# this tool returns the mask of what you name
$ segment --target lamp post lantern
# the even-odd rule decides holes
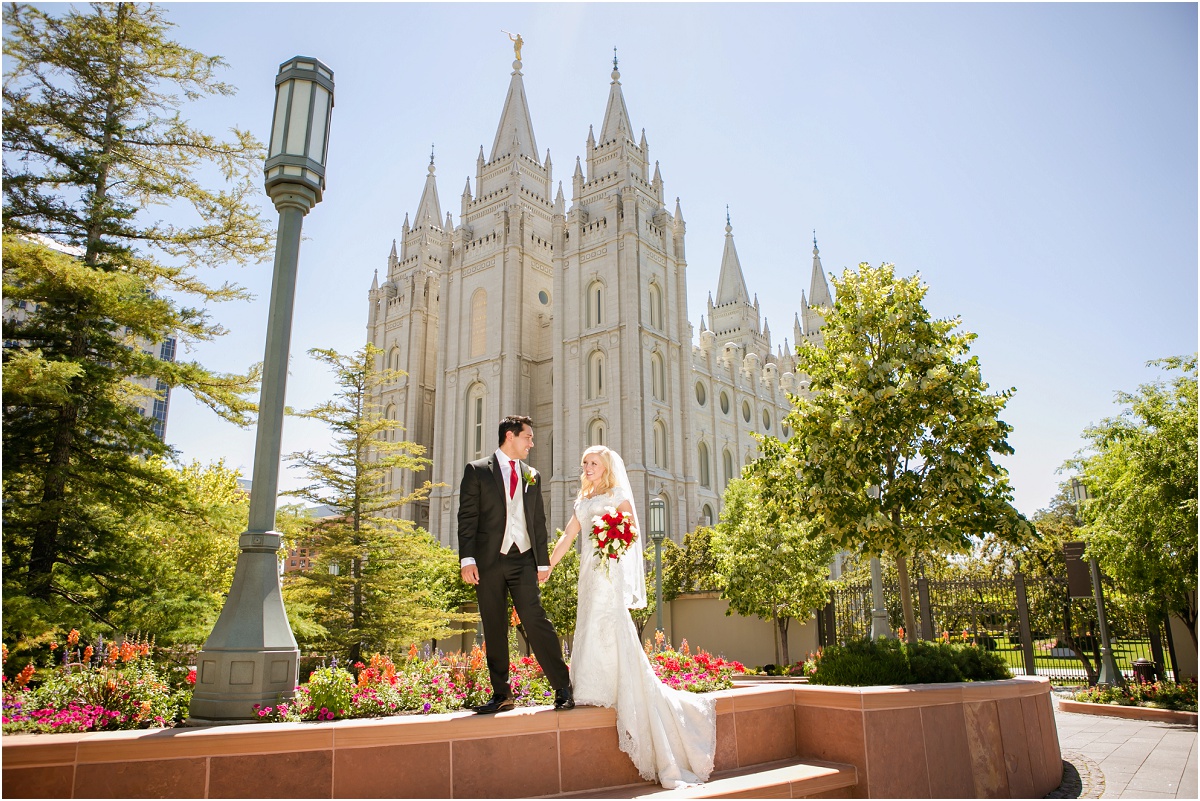
[[[1123,685],[1123,676],[1116,667],[1111,647],[1101,580],[1101,572],[1097,561],[1094,557],[1089,560],[1093,594],[1096,605],[1101,641],[1101,649],[1100,670],[1097,682],[1101,686]],[[1076,504],[1077,515],[1082,522],[1081,507],[1083,502],[1090,499],[1090,494],[1085,485],[1075,477],[1071,479],[1071,492]]]
[[[248,528],[239,538],[240,551],[232,584],[220,616],[197,659],[197,680],[191,701],[188,722],[197,725],[247,722],[255,719],[254,704],[270,705],[293,696],[298,678],[298,648],[284,609],[276,556],[282,537],[274,529],[286,384],[299,248],[303,217],[322,199],[334,86],[332,71],[317,59],[297,56],[282,64],[276,78],[276,101],[265,171],[265,188],[279,214],[279,218],[261,388]]]
[[[657,631],[663,631],[662,590],[662,572],[661,549],[663,540],[665,536],[665,501],[660,497],[654,497],[649,502],[650,535],[655,545],[655,590],[657,625]]]

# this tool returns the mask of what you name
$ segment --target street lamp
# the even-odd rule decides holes
[[[1123,685],[1123,676],[1116,667],[1111,647],[1102,588],[1100,568],[1097,560],[1093,557],[1089,561],[1094,599],[1096,604],[1101,640],[1101,663],[1097,683],[1102,686]],[[1077,507],[1077,517],[1082,521],[1081,507],[1083,502],[1090,499],[1090,494],[1085,485],[1075,477],[1071,479],[1071,491]]]
[[[661,550],[663,540],[665,536],[665,500],[656,496],[649,501],[649,520],[650,536],[655,546],[655,591],[657,619],[657,631],[663,631],[662,590],[662,573]]]
[[[234,579],[218,621],[197,658],[197,679],[190,706],[188,723],[199,725],[254,721],[254,704],[268,706],[293,696],[298,679],[298,648],[284,609],[276,560],[282,537],[274,529],[283,417],[298,256],[303,217],[322,199],[334,84],[332,71],[317,59],[297,56],[281,64],[276,80],[276,101],[265,173],[265,187],[279,214],[279,220],[261,388],[248,528],[241,536]]]

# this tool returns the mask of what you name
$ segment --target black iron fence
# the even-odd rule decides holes
[[[1002,655],[1015,675],[1040,675],[1059,683],[1095,684],[1101,659],[1096,608],[1092,598],[1070,598],[1065,578],[1051,577],[1025,578],[1019,574],[1014,577],[988,580],[914,581],[913,601],[919,639],[974,643]],[[1154,664],[1161,678],[1175,678],[1174,649],[1165,617],[1150,618],[1141,608],[1118,599],[1105,598],[1115,667],[1128,678],[1133,678],[1133,661],[1145,658]],[[841,642],[871,637],[872,600],[870,583],[847,585],[834,591],[822,617],[821,642]],[[890,631],[897,635],[903,626],[903,613],[898,584],[883,584],[883,606]]]

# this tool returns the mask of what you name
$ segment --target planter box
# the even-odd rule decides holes
[[[1082,714],[1117,717],[1128,719],[1188,724],[1193,727],[1197,727],[1197,712],[1168,710],[1149,707],[1127,706],[1112,704],[1102,704],[1082,702],[1060,698],[1058,702],[1061,711]]]
[[[64,735],[8,735],[1,740],[4,797],[290,797],[490,798],[604,794],[641,781],[626,755],[618,749],[614,710],[582,707],[565,713],[541,706],[484,717],[466,713],[297,724],[259,724]],[[835,688],[796,684],[757,684],[717,693],[717,772],[809,759],[853,765],[858,775],[853,797],[1040,797],[1060,785],[1062,768],[1047,679],[1019,678],[1006,681],[893,687]]]

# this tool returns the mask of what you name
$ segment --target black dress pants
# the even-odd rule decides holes
[[[494,697],[510,698],[508,636],[509,620],[506,596],[510,596],[537,660],[554,690],[567,688],[570,682],[568,669],[562,658],[557,634],[542,608],[534,553],[530,550],[512,555],[501,555],[496,563],[481,571],[476,590],[487,653],[487,661]]]

